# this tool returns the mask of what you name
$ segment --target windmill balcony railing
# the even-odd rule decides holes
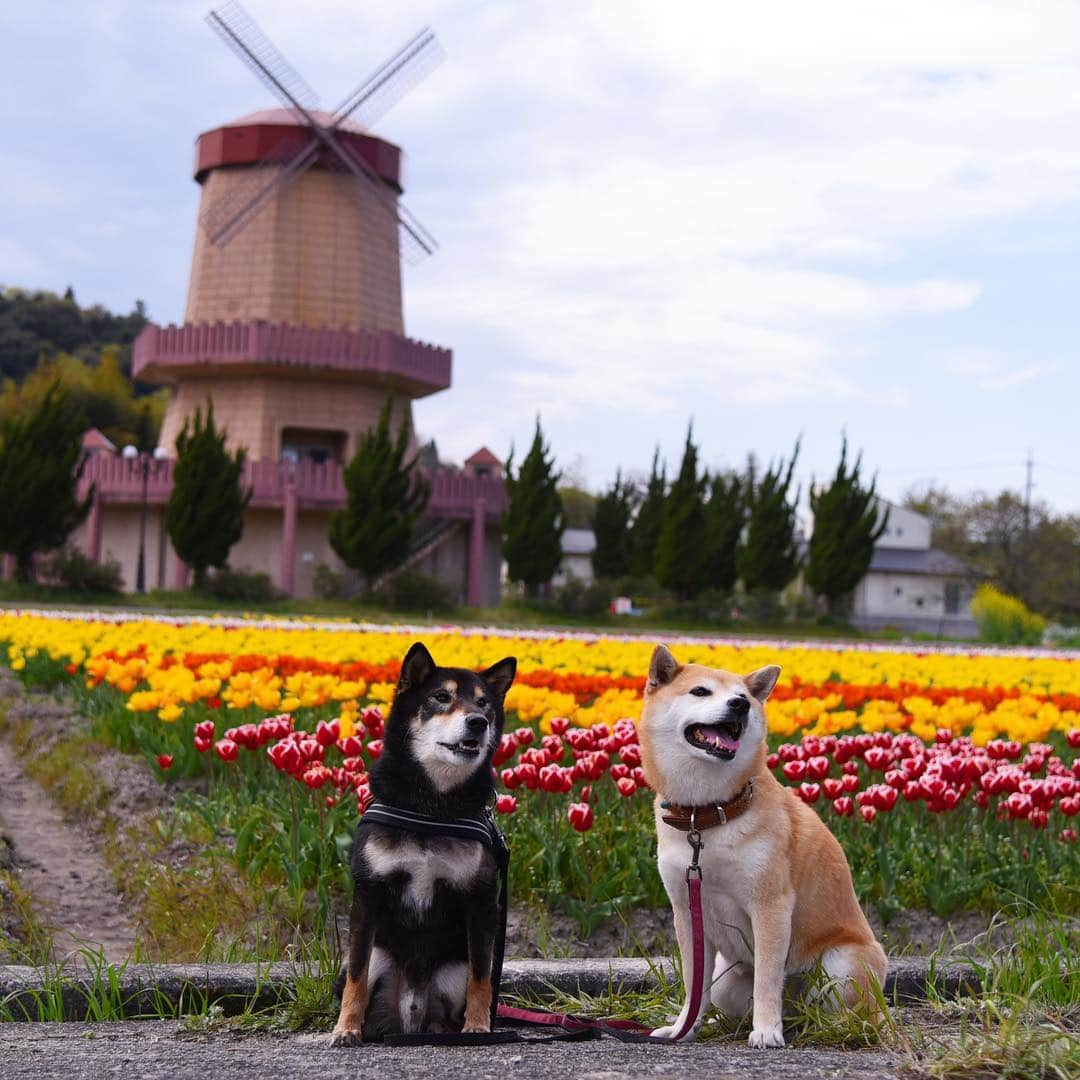
[[[135,341],[133,353],[133,375],[154,380],[170,380],[170,373],[202,366],[226,367],[313,368],[339,372],[345,375],[400,378],[410,383],[419,396],[447,388],[451,381],[452,351],[384,330],[377,331],[317,328],[252,320],[227,323],[206,323],[144,327]]]
[[[294,490],[299,507],[334,509],[345,503],[344,468],[335,462],[319,463],[307,461],[295,463],[261,460],[246,463],[242,483],[252,494],[251,505],[262,508],[282,507],[290,490]],[[506,489],[502,479],[464,474],[449,467],[426,472],[431,489],[427,513],[435,517],[469,519],[475,512],[478,501],[482,499],[487,519],[496,520],[506,506]],[[84,494],[93,483],[97,498],[108,504],[138,505],[142,499],[142,462],[108,454],[97,454],[87,460],[80,486]],[[147,480],[147,502],[152,506],[165,504],[172,489],[174,460],[149,462]]]

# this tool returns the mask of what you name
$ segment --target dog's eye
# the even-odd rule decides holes
[[[433,700],[444,705],[450,703],[452,699],[450,693],[445,690],[438,690],[431,695]]]
[[[697,686],[690,690],[690,694],[699,697],[711,696],[712,692],[709,688],[702,686]]]
[[[488,699],[483,696],[476,699],[476,705],[481,708],[486,707],[488,703]]]

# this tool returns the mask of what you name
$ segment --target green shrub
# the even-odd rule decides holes
[[[978,625],[981,640],[992,644],[1041,644],[1046,624],[1045,619],[1029,610],[1019,598],[1004,593],[987,582],[978,588],[971,604],[971,611]]]
[[[269,576],[262,572],[238,571],[225,567],[208,576],[202,591],[218,599],[225,600],[260,603],[267,603],[281,598],[283,594],[275,588]]]
[[[313,588],[316,595],[324,599],[334,599],[342,597],[345,592],[344,575],[323,562],[319,562],[315,567],[313,575]]]
[[[40,569],[43,580],[73,592],[101,594],[119,594],[123,586],[120,562],[111,559],[97,564],[76,548],[65,547],[55,552],[41,563]]]
[[[565,583],[556,589],[554,599],[556,608],[563,614],[577,614],[593,616],[602,615],[609,610],[611,599],[616,593],[611,582],[601,581],[586,582],[571,576]]]
[[[393,576],[380,590],[380,599],[392,609],[407,611],[452,611],[456,606],[454,594],[450,586],[432,577],[416,572],[405,571]]]

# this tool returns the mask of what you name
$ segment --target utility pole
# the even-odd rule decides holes
[[[1026,461],[1026,475],[1023,512],[1022,572],[1020,580],[1025,594],[1023,598],[1027,602],[1030,582],[1030,538],[1031,516],[1031,500],[1033,485],[1033,469],[1034,463],[1031,449],[1029,448]]]

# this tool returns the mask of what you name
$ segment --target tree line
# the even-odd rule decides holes
[[[592,525],[596,543],[591,562],[595,577],[609,581],[652,578],[679,600],[688,601],[707,593],[731,598],[737,586],[768,604],[804,570],[807,584],[836,614],[845,612],[854,589],[869,567],[874,545],[887,523],[877,501],[875,483],[863,480],[861,456],[850,462],[845,437],[837,469],[829,482],[813,486],[809,497],[815,525],[804,554],[799,549],[796,512],[800,491],[793,485],[799,442],[787,460],[778,459],[761,472],[751,458],[743,472],[721,471],[710,474],[700,466],[692,426],[687,433],[679,469],[669,481],[658,447],[647,480],[638,485],[618,471],[612,484],[595,502]],[[504,546],[510,579],[523,582],[530,595],[553,576],[561,561],[564,510],[556,493],[559,477],[538,421],[532,445],[517,475],[508,480],[509,497]]]

